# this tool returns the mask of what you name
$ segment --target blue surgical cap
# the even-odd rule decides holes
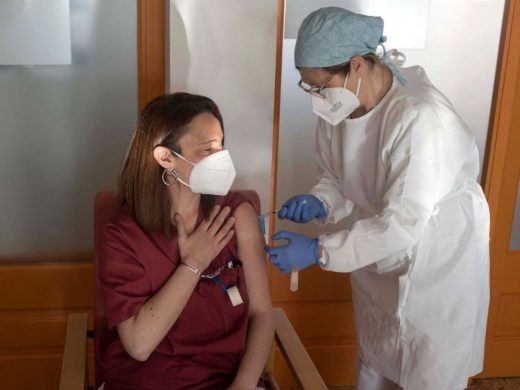
[[[357,14],[338,7],[326,7],[314,11],[305,18],[299,29],[295,49],[295,66],[300,67],[328,67],[348,62],[354,55],[362,55],[376,51],[377,46],[385,41],[385,37],[382,35],[384,23],[383,18]]]

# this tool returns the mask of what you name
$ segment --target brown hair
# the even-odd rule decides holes
[[[343,63],[327,67],[321,68],[331,74],[341,73],[344,75],[348,74],[350,70],[350,61],[348,61]],[[371,52],[361,56],[368,62],[370,67],[373,68],[377,64],[381,64],[381,58],[376,54]],[[297,67],[298,70],[302,67]]]
[[[118,182],[118,196],[121,204],[128,207],[141,227],[148,231],[158,231],[168,236],[172,234],[171,215],[171,203],[167,187],[162,181],[163,169],[154,158],[153,151],[156,146],[164,146],[180,154],[179,140],[185,135],[192,120],[198,115],[204,113],[210,113],[217,118],[223,131],[224,126],[221,114],[216,104],[210,99],[203,96],[181,92],[177,93],[158,96],[147,104],[139,116],[131,142],[125,158]],[[201,195],[201,204],[203,215],[207,219],[215,201],[215,195]]]
[[[350,70],[350,61],[344,63],[328,67],[322,68],[330,73],[343,73],[345,76]],[[381,64],[381,58],[376,54],[371,52],[361,56],[369,63],[370,68],[372,68],[377,64]]]

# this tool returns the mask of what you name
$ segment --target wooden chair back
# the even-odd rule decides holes
[[[273,308],[275,323],[275,340],[280,352],[299,385],[304,390],[327,390],[327,387],[313,363],[305,348],[283,310],[279,308]],[[88,313],[72,313],[69,314],[62,365],[60,384],[59,390],[84,390],[88,387],[87,368],[88,364],[86,339],[87,335]],[[94,320],[94,333],[99,332],[105,325],[106,321],[104,307],[100,294],[99,271],[99,260],[98,256],[100,245],[101,233],[104,226],[120,208],[115,192],[99,192],[96,196],[94,204],[94,275],[95,297]],[[276,390],[281,390],[273,376],[274,360],[274,347],[264,370],[264,374],[269,384],[269,389]],[[104,382],[100,374],[99,365],[96,355],[99,350],[98,338],[94,337],[95,376],[96,390]],[[242,190],[243,195],[249,199],[258,214],[260,212],[260,201],[256,192],[248,190]]]

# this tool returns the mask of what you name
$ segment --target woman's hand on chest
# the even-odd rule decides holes
[[[222,209],[218,206],[214,206],[209,218],[202,221],[198,227],[192,232],[188,234],[182,217],[178,214],[174,215],[178,233],[178,243],[181,261],[189,264],[201,271],[205,269],[227,244],[234,235],[233,225],[235,221],[234,217],[229,216],[231,210],[227,206]]]

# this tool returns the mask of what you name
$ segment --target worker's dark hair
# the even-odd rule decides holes
[[[345,75],[350,71],[350,61],[340,64],[328,67],[324,67],[323,69],[328,72],[332,74],[341,73]],[[373,53],[368,53],[362,56],[367,61],[372,68],[374,65],[382,63],[381,58],[377,54]]]

